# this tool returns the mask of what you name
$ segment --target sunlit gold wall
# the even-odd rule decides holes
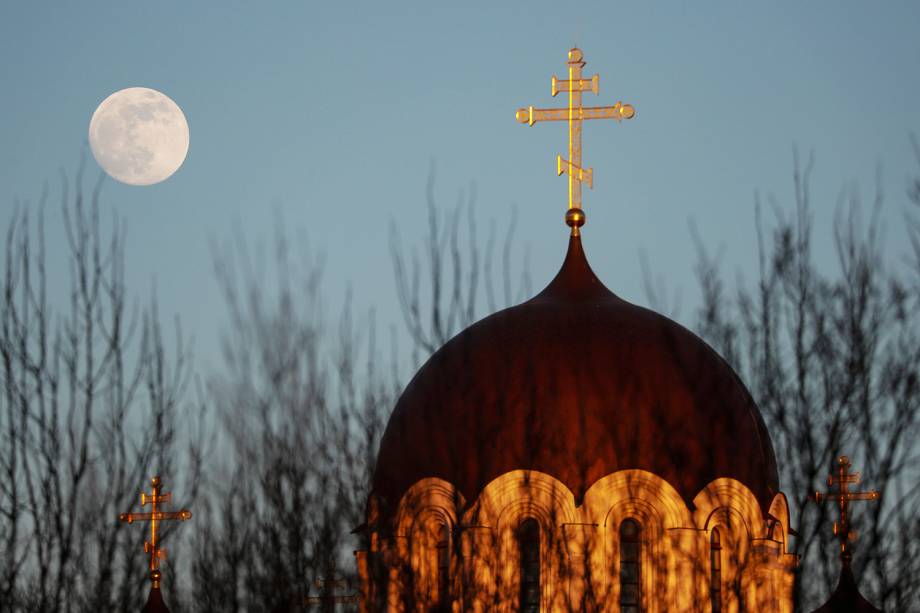
[[[650,613],[670,611],[709,611],[713,609],[712,577],[718,577],[717,595],[723,611],[790,611],[794,556],[788,552],[788,509],[783,494],[776,495],[766,515],[746,486],[732,479],[716,479],[694,497],[692,513],[673,487],[653,474],[635,469],[613,473],[593,484],[578,507],[571,491],[551,476],[533,471],[511,471],[492,481],[469,506],[448,482],[429,478],[416,483],[401,500],[392,527],[381,526],[370,516],[370,549],[356,553],[367,611],[429,611],[442,604],[455,611],[518,611],[520,599],[520,554],[517,529],[526,518],[534,518],[540,526],[540,611],[620,611],[620,526],[627,517],[640,522],[639,587],[641,610]],[[714,576],[711,543],[712,529],[719,529],[719,574]],[[444,543],[437,545],[442,523],[450,527],[449,567],[445,566]],[[448,567],[447,594],[442,596],[445,582],[437,579]]]

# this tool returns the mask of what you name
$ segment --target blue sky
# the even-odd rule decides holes
[[[723,248],[725,271],[752,276],[755,269],[753,194],[757,191],[791,203],[792,148],[816,154],[813,194],[820,261],[832,267],[830,227],[842,187],[854,185],[870,196],[880,166],[891,254],[907,249],[899,227],[907,178],[916,170],[907,135],[920,131],[920,4],[913,2],[646,2],[81,2],[4,2],[0,12],[0,209],[5,223],[15,201],[36,203],[45,182],[56,195],[60,167],[73,174],[81,155],[87,155],[87,177],[99,173],[86,144],[88,122],[99,101],[129,85],[164,91],[184,109],[191,131],[190,155],[176,175],[160,185],[134,188],[109,180],[103,190],[104,209],[116,211],[128,223],[128,266],[133,291],[143,295],[156,281],[162,314],[178,314],[195,337],[198,363],[205,369],[218,364],[217,339],[225,312],[211,272],[210,241],[228,239],[237,223],[251,239],[270,240],[278,210],[289,228],[325,254],[327,299],[332,313],[350,284],[358,308],[375,307],[381,324],[400,323],[388,249],[388,224],[395,218],[408,241],[424,232],[425,180],[433,161],[437,170],[436,194],[445,206],[475,183],[480,232],[494,219],[503,229],[515,205],[519,216],[517,244],[528,247],[534,290],[554,275],[565,249],[565,180],[554,174],[555,155],[566,148],[564,125],[521,126],[513,120],[516,108],[565,103],[549,96],[550,75],[563,73],[566,50],[577,42],[587,56],[586,74],[601,73],[600,97],[587,96],[586,104],[633,103],[638,117],[622,124],[591,122],[584,131],[584,161],[595,171],[595,189],[585,192],[585,243],[591,264],[609,287],[627,299],[644,304],[638,253],[644,247],[654,270],[683,295],[682,320],[691,324],[695,289],[690,218],[713,249]],[[48,234],[61,237],[58,209],[50,206]],[[51,240],[49,258],[63,265],[63,241]]]

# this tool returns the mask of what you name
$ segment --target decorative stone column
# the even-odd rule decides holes
[[[407,575],[409,563],[408,538],[403,536],[394,536],[386,539],[380,538],[380,553],[383,564],[382,570],[386,573],[387,578],[386,585],[386,612],[391,613],[403,613],[406,609],[406,604],[404,598],[406,587],[409,583]]]
[[[792,596],[791,590],[796,559],[794,555],[785,553],[783,543],[770,539],[752,539],[752,550],[753,566],[756,570],[754,581],[754,598],[758,610],[768,610],[784,613],[792,610],[790,605]]]
[[[666,550],[668,562],[661,583],[666,593],[666,600],[660,610],[685,612],[709,610],[708,593],[709,546],[708,532],[694,528],[671,528],[664,531],[665,537],[664,549]]]
[[[493,531],[489,526],[464,526],[461,533],[460,564],[462,575],[462,602],[464,610],[479,613],[491,610],[495,593],[495,580],[492,566],[496,556],[496,550]]]
[[[369,555],[367,550],[358,550],[354,552],[356,566],[359,582],[359,588],[362,596],[358,604],[360,613],[369,613],[372,609],[372,601],[374,594],[369,569]]]
[[[565,586],[569,610],[590,612],[597,610],[598,605],[596,597],[595,587],[590,584],[592,578],[596,584],[600,577],[596,575],[592,562],[594,549],[602,546],[597,537],[598,529],[597,524],[575,523],[571,523],[562,525],[563,543],[566,552],[565,569],[566,577],[559,577],[557,585]]]

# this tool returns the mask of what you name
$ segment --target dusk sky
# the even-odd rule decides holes
[[[16,202],[34,208],[46,183],[50,266],[65,269],[60,213],[60,168],[72,176],[84,155],[89,186],[101,173],[86,144],[90,118],[99,103],[114,91],[133,86],[155,88],[172,98],[184,111],[191,133],[188,157],[176,174],[161,184],[137,188],[107,179],[102,192],[103,212],[115,211],[127,222],[129,290],[144,298],[155,281],[163,316],[178,314],[194,341],[198,366],[217,366],[217,340],[226,313],[212,273],[211,242],[229,240],[236,226],[251,240],[269,243],[279,212],[293,239],[303,239],[326,259],[327,314],[333,316],[349,285],[358,309],[376,308],[380,325],[401,324],[389,253],[389,224],[395,219],[407,244],[418,244],[425,229],[425,186],[430,167],[436,167],[436,196],[446,208],[474,184],[480,235],[493,219],[500,234],[517,206],[517,248],[529,248],[529,270],[537,292],[558,269],[567,243],[565,179],[555,176],[555,155],[566,150],[565,124],[520,125],[513,118],[519,106],[564,106],[564,96],[550,98],[550,76],[564,76],[567,50],[577,43],[586,56],[585,75],[600,74],[600,96],[586,95],[585,105],[634,104],[638,115],[629,122],[587,122],[584,134],[584,162],[595,170],[595,189],[585,191],[585,247],[591,264],[611,291],[644,305],[638,253],[645,248],[654,271],[683,296],[680,320],[692,326],[696,293],[690,219],[714,251],[724,247],[723,269],[752,278],[756,269],[754,194],[773,195],[786,210],[792,202],[793,148],[816,155],[812,189],[819,262],[834,266],[830,228],[843,188],[856,186],[870,203],[878,167],[886,200],[883,214],[892,258],[908,249],[900,228],[907,182],[918,170],[908,135],[920,132],[920,3],[912,2],[488,2],[80,2],[3,2],[0,12],[0,206],[4,226]]]

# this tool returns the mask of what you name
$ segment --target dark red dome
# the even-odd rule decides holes
[[[841,574],[836,589],[827,602],[812,613],[880,613],[882,612],[863,597],[859,590],[849,562],[845,561],[841,569]]]
[[[731,367],[706,343],[680,325],[652,311],[624,301],[605,288],[587,264],[579,237],[572,237],[562,269],[544,291],[527,302],[486,317],[454,337],[429,359],[403,392],[382,439],[372,488],[387,516],[409,487],[425,477],[437,477],[452,483],[470,503],[492,479],[514,469],[528,469],[548,473],[569,487],[579,505],[586,490],[601,477],[622,469],[642,469],[658,475],[674,486],[688,504],[703,487],[718,477],[731,477],[748,486],[765,510],[779,488],[773,448],[757,406]]]

